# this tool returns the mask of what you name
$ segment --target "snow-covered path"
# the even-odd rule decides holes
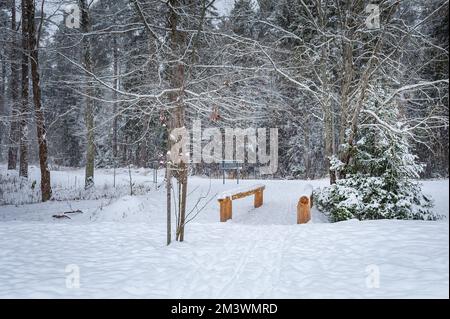
[[[0,206],[0,298],[22,297],[91,298],[111,297],[152,298],[359,298],[367,297],[380,298],[434,297],[448,299],[449,277],[448,220],[436,222],[412,221],[352,221],[330,224],[315,210],[311,223],[296,226],[295,208],[298,192],[307,181],[257,181],[266,185],[264,205],[254,210],[252,197],[233,202],[233,220],[220,224],[217,201],[213,199],[186,228],[186,242],[165,246],[164,190],[154,191],[144,196],[126,196],[117,200],[73,201],[15,206]],[[424,190],[436,199],[436,211],[448,216],[448,180],[424,181]],[[208,179],[192,178],[190,183],[191,193],[189,201],[191,208],[198,197],[207,193],[210,183]],[[214,181],[208,197],[213,198],[217,193],[237,186],[230,181],[224,186],[219,179]],[[73,215],[71,220],[51,218],[53,214],[70,209],[82,209],[83,214]],[[67,288],[66,281],[72,274],[74,266],[80,271],[80,288]],[[315,187],[326,185],[326,181],[310,181]],[[250,184],[256,181],[242,181],[242,185]]]
[[[43,223],[28,224],[13,222],[0,224],[1,246],[0,297],[95,297],[194,298],[311,298],[412,297],[437,297],[448,298],[448,232],[446,223],[395,221],[357,222],[350,221],[336,224],[289,226],[273,226],[192,224],[188,229],[188,241],[164,247],[163,225],[106,222],[71,225],[66,224],[54,225]],[[66,266],[75,264],[80,269],[80,289],[66,289]],[[371,267],[377,267],[380,275],[378,289],[366,285]]]

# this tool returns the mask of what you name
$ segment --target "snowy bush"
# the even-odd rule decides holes
[[[388,174],[377,177],[369,176],[366,174],[354,174],[338,181],[334,184],[320,191],[315,195],[317,199],[316,202],[319,209],[327,214],[327,215],[332,222],[356,218],[360,220],[375,219],[415,219],[434,220],[439,218],[431,212],[432,202],[425,196],[421,194],[420,185],[415,181],[404,180],[395,184],[390,181]]]
[[[119,184],[115,187],[109,183],[95,185],[89,189],[85,189],[83,185],[76,185],[61,181],[53,181],[52,186],[53,194],[51,200],[59,201],[74,200],[91,200],[104,199],[119,198],[130,194],[130,186],[127,184]],[[33,179],[28,179],[19,177],[16,171],[12,172],[8,171],[6,173],[0,172],[0,205],[18,205],[36,203],[41,202],[41,192],[39,182]],[[140,195],[147,194],[153,189],[151,185],[133,183],[133,195]]]
[[[431,200],[422,194],[420,185],[417,181],[424,167],[416,162],[417,157],[411,153],[408,139],[410,130],[400,121],[401,117],[395,106],[380,107],[373,103],[362,116],[356,143],[342,145],[341,151],[351,154],[351,160],[344,164],[337,156],[330,159],[331,170],[335,171],[340,178],[336,183],[316,193],[317,203],[318,208],[326,214],[331,221],[340,221],[355,218],[360,220],[371,219],[411,219],[434,220],[440,218],[431,211],[432,204]]]
[[[41,193],[39,187],[36,187],[36,180],[31,181],[25,178],[19,177],[18,174],[13,174],[7,173],[5,174],[0,174],[0,205],[12,204],[16,204],[33,203],[41,201]]]

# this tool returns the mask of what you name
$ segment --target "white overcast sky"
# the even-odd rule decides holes
[[[220,15],[228,15],[233,5],[234,1],[235,0],[216,0],[215,2],[215,6],[217,9]]]

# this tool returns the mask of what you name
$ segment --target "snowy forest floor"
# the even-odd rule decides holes
[[[388,220],[329,223],[323,215],[313,208],[311,223],[296,225],[296,204],[303,185],[309,183],[316,187],[327,186],[327,180],[302,181],[266,180],[241,180],[240,186],[261,183],[266,185],[263,206],[255,210],[252,197],[233,201],[233,219],[225,223],[219,223],[219,209],[216,197],[218,193],[237,187],[235,180],[227,180],[224,186],[221,179],[190,177],[189,182],[188,212],[194,207],[200,197],[206,197],[197,207],[207,206],[187,225],[185,241],[166,246],[165,193],[163,182],[163,171],[159,171],[158,186],[153,181],[153,170],[131,169],[136,196],[129,196],[129,169],[119,169],[114,189],[112,170],[96,170],[96,188],[88,194],[82,188],[84,170],[66,169],[52,172],[53,190],[65,196],[55,196],[58,200],[45,203],[21,204],[35,201],[37,194],[30,190],[19,191],[6,182],[1,183],[0,204],[17,200],[16,205],[0,205],[0,298],[264,298],[449,298],[449,180],[422,181],[424,193],[431,195],[435,202],[435,211],[447,218],[436,222]],[[80,288],[72,288],[66,284],[69,276],[67,265],[79,268]],[[78,209],[83,212],[66,218],[55,219],[53,215]],[[31,167],[29,181],[38,180],[39,169]],[[0,172],[3,181],[7,181],[6,168],[2,164]],[[379,271],[379,287],[370,284]],[[198,212],[194,209],[190,217]]]

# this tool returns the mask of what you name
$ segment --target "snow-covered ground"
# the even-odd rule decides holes
[[[311,223],[296,226],[296,205],[303,186],[308,183],[316,187],[328,185],[326,180],[303,181],[253,180],[242,180],[239,186],[244,187],[253,184],[265,184],[264,206],[253,209],[253,199],[249,197],[233,201],[233,220],[220,224],[217,195],[237,187],[235,181],[229,180],[223,186],[221,179],[190,177],[189,212],[200,197],[206,197],[197,207],[207,206],[187,225],[185,242],[165,246],[165,190],[153,183],[152,171],[142,169],[131,172],[136,187],[147,185],[149,190],[145,195],[131,196],[122,194],[85,200],[68,200],[33,204],[0,206],[0,297],[63,298],[79,297],[94,298],[302,298],[449,298],[449,211],[449,180],[423,181],[424,191],[435,199],[435,212],[448,217],[439,222],[385,220],[360,222],[355,220],[331,224],[314,208]],[[83,178],[83,170],[65,170],[52,173],[53,181],[62,188],[75,187],[75,175],[79,183]],[[112,170],[97,170],[96,175],[98,190],[112,188],[113,178]],[[124,187],[129,184],[128,170],[121,169],[115,183]],[[83,212],[66,218],[56,219],[53,215],[78,209]],[[80,286],[74,287],[78,271]],[[38,173],[32,168],[30,180]],[[189,217],[198,214],[195,208]],[[158,182],[163,181],[161,170]]]

